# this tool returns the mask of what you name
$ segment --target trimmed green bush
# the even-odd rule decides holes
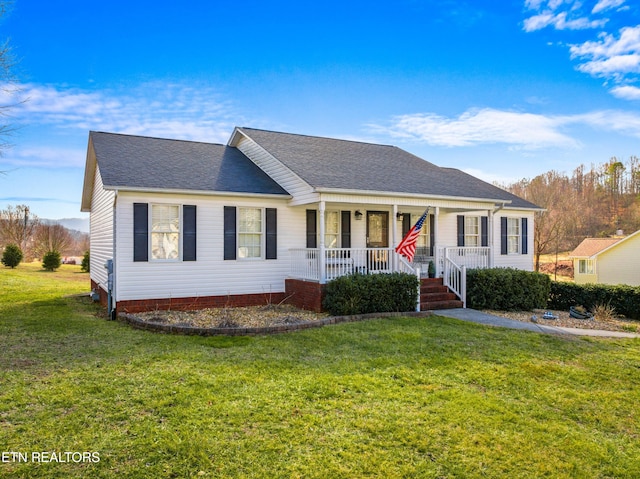
[[[467,271],[467,306],[476,309],[486,309],[512,311],[517,310],[529,310],[546,307],[550,289],[550,280],[547,275],[510,268],[492,268],[488,269],[473,269]]]
[[[55,271],[56,269],[60,268],[61,264],[61,257],[59,252],[55,251],[49,251],[44,255],[43,259],[43,263],[42,265],[45,270],[50,271]]]
[[[390,274],[373,274],[369,275],[355,274],[334,279],[326,285],[325,296],[323,303],[323,308],[333,315],[350,315],[383,312],[403,312],[415,310],[418,297],[419,280],[416,276],[404,273],[394,273]]]
[[[570,306],[583,306],[591,311],[598,304],[611,306],[619,314],[631,319],[640,319],[640,287],[636,287],[625,285],[580,284],[561,282],[552,282],[548,308],[568,311]]]
[[[81,264],[81,271],[84,272],[90,272],[90,252],[86,251],[83,256],[83,258]]]
[[[8,244],[5,248],[1,260],[2,264],[13,269],[19,265],[23,258],[23,254],[21,249],[17,245],[13,244]]]

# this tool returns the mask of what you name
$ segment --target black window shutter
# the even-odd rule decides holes
[[[403,213],[402,216],[402,237],[404,238],[407,234],[413,225],[411,223],[411,214],[409,213]]]
[[[504,255],[508,254],[507,239],[507,217],[501,217],[501,254]]]
[[[481,247],[485,247],[489,246],[488,241],[488,217],[486,216],[482,216],[481,219]]]
[[[317,210],[306,210],[306,248],[317,248]]]
[[[351,211],[341,211],[341,248],[351,248]]]
[[[237,252],[236,225],[236,207],[230,206],[224,206],[224,260],[235,260]]]
[[[460,247],[464,247],[465,245],[465,230],[464,232],[465,217],[461,215],[457,215],[457,246]]]
[[[526,218],[522,218],[521,221],[522,244],[521,253],[524,254],[528,254],[528,219]]]
[[[196,261],[196,205],[183,205],[183,261]]]
[[[432,215],[429,215],[429,233],[430,239],[429,256],[434,256],[435,246],[435,217],[432,213]]]
[[[134,203],[133,220],[134,245],[133,250],[134,262],[144,262],[148,261],[149,242],[148,229],[148,203]]]
[[[277,209],[273,208],[266,208],[265,212],[266,220],[266,254],[265,258],[268,260],[273,259],[277,259]]]

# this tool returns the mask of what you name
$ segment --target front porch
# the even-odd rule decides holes
[[[454,265],[465,269],[490,267],[491,248],[487,247],[444,247],[435,249],[433,257],[417,251],[413,262],[409,263],[405,257],[396,253],[394,248],[301,248],[291,249],[291,268],[290,277],[324,284],[336,278],[355,273],[368,274],[401,272],[411,274],[418,274],[423,278],[428,277],[429,262],[433,262],[435,269],[435,278],[441,278],[446,276],[446,271]]]
[[[487,268],[490,264],[491,251],[489,247],[453,247],[436,249],[434,257],[424,256],[416,256],[411,264],[392,248],[300,248],[291,250],[291,273],[287,283],[286,296],[297,296],[292,302],[298,307],[320,311],[324,292],[324,285],[335,278],[356,273],[365,274],[372,274],[400,272],[417,275],[421,281],[420,293],[416,310],[446,309],[452,307],[466,307],[466,269],[471,268]],[[428,265],[431,260],[435,266],[435,281],[427,278]]]

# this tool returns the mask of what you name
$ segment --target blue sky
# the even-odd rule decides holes
[[[640,151],[640,5],[632,0],[548,0],[426,1],[422,0],[293,2],[246,0],[242,2],[191,1],[180,4],[148,1],[44,2],[17,0],[0,23],[0,40],[9,39],[16,60],[14,94],[0,93],[0,104],[15,104],[7,120],[17,128],[9,140],[12,145],[0,159],[0,207],[25,203],[42,218],[84,217],[79,210],[88,133],[93,130],[226,143],[235,125],[396,145],[438,165],[459,168],[489,181],[509,182],[532,177],[552,169],[570,174],[578,165],[601,164],[613,156],[625,160]]]

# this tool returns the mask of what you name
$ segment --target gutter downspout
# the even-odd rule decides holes
[[[116,279],[117,273],[117,263],[116,259],[117,251],[116,247],[117,245],[117,229],[116,225],[117,221],[117,208],[118,192],[117,188],[114,192],[113,211],[113,222],[112,245],[112,258],[113,262],[111,283],[108,287],[109,304],[108,305],[109,318],[114,320],[117,313],[115,306],[117,303],[117,283]]]

